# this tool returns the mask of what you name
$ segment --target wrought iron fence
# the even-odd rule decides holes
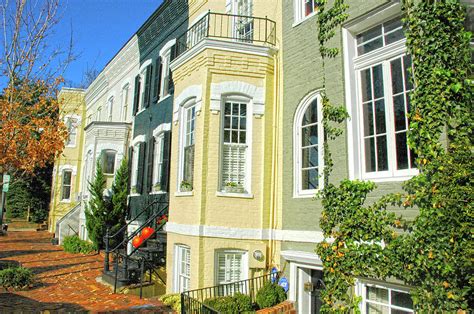
[[[177,57],[196,45],[205,38],[212,38],[237,42],[256,44],[262,44],[275,45],[276,41],[276,23],[266,17],[264,18],[250,16],[216,13],[209,12],[186,31],[184,34],[177,38],[174,57]]]
[[[211,298],[225,296],[233,295],[236,293],[241,293],[250,296],[252,303],[256,303],[256,297],[257,293],[264,284],[270,281],[276,283],[281,275],[281,272],[277,272],[245,280],[209,287],[187,291],[181,293],[181,314],[210,314],[219,313],[218,311],[204,304],[204,301]]]

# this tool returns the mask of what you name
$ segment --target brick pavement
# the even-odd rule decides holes
[[[72,254],[64,252],[61,247],[51,245],[51,235],[44,231],[23,231],[21,232],[9,232],[7,236],[0,236],[0,260],[12,260],[19,261],[23,267],[29,268],[36,274],[37,282],[34,287],[26,291],[6,292],[0,293],[0,313],[37,313],[106,312],[135,313],[139,312],[158,313],[168,313],[167,309],[158,300],[142,299],[134,295],[113,294],[110,288],[99,283],[95,280],[100,275],[103,265],[103,257],[97,254],[93,255]]]

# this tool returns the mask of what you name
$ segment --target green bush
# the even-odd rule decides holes
[[[248,312],[253,310],[253,308],[250,296],[245,295],[237,292],[234,296],[227,296],[210,298],[204,301],[204,304],[222,313],[239,313]]]
[[[34,275],[30,269],[21,267],[11,267],[0,271],[0,286],[6,288],[23,289],[34,283]]]
[[[176,294],[167,294],[160,297],[159,300],[163,302],[165,304],[169,306],[174,310],[179,313],[181,312],[181,303],[180,294],[178,293]]]
[[[71,253],[80,253],[87,254],[92,252],[95,251],[95,246],[91,243],[80,239],[78,236],[74,235],[75,236],[69,236],[65,237],[63,243],[63,247],[64,251]]]
[[[272,282],[267,282],[257,293],[256,297],[256,301],[260,309],[271,307],[280,303],[287,299],[286,294],[283,288],[276,284],[270,283]]]

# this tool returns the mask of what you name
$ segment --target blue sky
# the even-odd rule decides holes
[[[51,45],[63,45],[67,47],[72,27],[74,46],[74,52],[79,55],[77,60],[70,64],[64,76],[67,81],[71,81],[77,85],[82,81],[83,72],[90,68],[101,70],[135,32],[158,7],[164,0],[61,0],[62,9],[61,18],[52,40]]]

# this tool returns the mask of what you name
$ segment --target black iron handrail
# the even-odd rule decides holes
[[[245,280],[238,281],[204,288],[187,291],[181,293],[181,314],[192,313],[219,313],[214,309],[205,305],[204,301],[210,298],[232,295],[236,293],[241,293],[250,296],[252,304],[256,302],[256,294],[265,283],[270,281],[276,283],[281,276],[281,272],[275,272]]]
[[[276,23],[266,17],[265,18],[241,15],[219,13],[209,12],[189,28],[184,34],[177,38],[175,52],[173,59],[179,56],[190,49],[195,46],[205,38],[213,38],[223,40],[253,44],[276,45]]]

